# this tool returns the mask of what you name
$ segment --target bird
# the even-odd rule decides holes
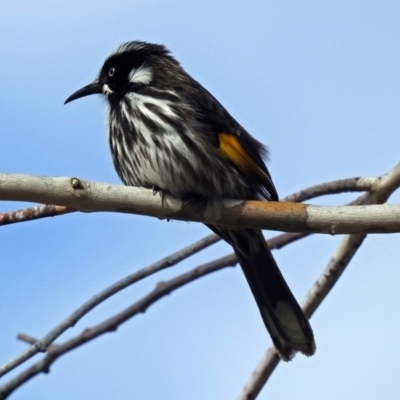
[[[248,133],[230,114],[212,94],[186,72],[166,46],[142,41],[130,41],[119,46],[108,56],[94,81],[75,92],[65,100],[65,104],[88,95],[98,94],[104,97],[108,106],[108,138],[114,166],[124,185],[148,188],[159,193],[163,196],[167,194],[179,199],[219,200],[224,198],[246,200],[278,201],[278,194],[266,165],[269,155],[267,147]],[[266,243],[261,230],[238,228],[234,229],[213,225],[206,225],[214,232],[232,246],[257,304],[264,324],[281,359],[289,362],[298,351],[307,356],[313,355],[316,348],[312,328],[281,273]]]

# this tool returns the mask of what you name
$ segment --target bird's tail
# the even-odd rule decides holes
[[[266,243],[261,231],[243,229],[232,231],[216,229],[218,233],[233,246],[238,259],[259,308],[262,318],[275,346],[283,360],[288,361],[293,357],[296,350],[308,356],[312,356],[316,349],[312,329],[307,319],[284,279]]]

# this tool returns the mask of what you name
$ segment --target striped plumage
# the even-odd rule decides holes
[[[109,117],[109,138],[115,166],[119,175],[125,184],[146,187],[154,186],[167,191],[177,198],[190,193],[211,197],[247,198],[252,191],[240,172],[232,165],[226,162],[226,158],[218,151],[218,142],[215,133],[217,118],[221,120],[221,130],[227,124],[223,121],[230,120],[229,130],[236,132],[244,131],[212,96],[186,73],[162,46],[133,42],[121,46],[106,60],[103,70],[107,70],[115,65],[124,65],[130,62],[131,69],[123,86],[123,93],[117,92],[108,96],[110,108]],[[255,146],[261,150],[262,146],[249,136]],[[151,85],[142,83],[151,78]],[[142,62],[152,63],[151,68]],[[134,58],[126,57],[133,52]],[[156,74],[158,70],[162,71],[162,75]],[[211,106],[207,110],[203,104]],[[213,168],[204,168],[207,164]]]
[[[199,195],[221,197],[235,197],[244,198],[250,191],[245,181],[237,170],[231,165],[226,166],[226,160],[219,152],[217,146],[210,146],[208,153],[201,150],[208,147],[207,138],[196,134],[200,129],[204,131],[210,128],[203,123],[190,123],[193,118],[189,115],[194,112],[177,96],[176,103],[160,98],[151,97],[139,89],[139,94],[130,93],[118,102],[115,106],[110,103],[109,122],[109,141],[115,167],[124,184],[151,188],[155,186],[168,192],[178,198],[190,193]],[[231,181],[240,182],[240,185],[233,185]],[[204,165],[210,165],[214,168],[204,168]]]
[[[135,41],[127,43],[119,47],[108,57],[95,81],[70,96],[66,102],[91,94],[104,94],[109,104],[109,141],[115,168],[122,181],[127,185],[152,188],[179,198],[197,197],[211,199],[229,198],[278,200],[277,193],[263,159],[267,157],[267,149],[249,134],[245,130],[208,91],[187,74],[164,46]],[[284,360],[289,360],[296,350],[311,356],[316,349],[310,325],[288,287],[264,241],[261,231],[243,229],[229,230],[214,226],[209,227],[233,246],[256,301],[265,324],[279,353]]]

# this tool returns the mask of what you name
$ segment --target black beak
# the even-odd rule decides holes
[[[86,96],[94,94],[101,94],[102,92],[102,88],[103,84],[97,80],[92,83],[80,89],[67,98],[64,104],[66,104],[72,101],[80,98]]]

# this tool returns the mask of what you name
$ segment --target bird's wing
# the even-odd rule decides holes
[[[268,170],[259,152],[252,144],[249,139],[247,144],[246,141],[236,135],[231,133],[222,132],[218,134],[218,147],[220,152],[245,175],[248,180],[262,196],[269,200],[278,200],[278,195]]]
[[[215,138],[214,142],[220,151],[248,180],[249,185],[263,197],[269,200],[278,200],[278,195],[270,174],[263,159],[268,159],[268,149],[254,138],[235,120],[216,98],[197,82],[190,78],[189,79],[191,90],[182,92],[182,97],[190,104],[193,109],[198,111],[198,118]]]

